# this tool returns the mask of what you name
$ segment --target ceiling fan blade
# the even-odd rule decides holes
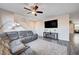
[[[24,9],[26,9],[30,11],[31,11],[31,9],[24,7]]]
[[[38,8],[37,4],[36,6],[35,4],[35,10],[39,9]]]
[[[32,13],[30,12],[26,13],[28,14]]]
[[[41,11],[35,11],[38,13],[44,13]]]

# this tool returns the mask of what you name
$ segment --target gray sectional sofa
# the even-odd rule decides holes
[[[8,32],[0,33],[0,37],[4,37],[7,36],[10,41],[9,46],[10,44],[10,50],[11,54],[17,55],[20,54],[24,53],[29,47],[30,46],[26,46],[26,44],[35,40],[38,38],[38,35],[33,33],[32,31],[14,31],[12,32]]]

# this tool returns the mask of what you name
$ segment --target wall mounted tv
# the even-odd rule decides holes
[[[55,20],[45,21],[44,26],[45,24],[45,28],[58,28],[58,20],[57,19]]]

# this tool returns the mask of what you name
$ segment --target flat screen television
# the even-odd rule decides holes
[[[57,28],[58,26],[58,20],[52,20],[48,21],[45,21],[44,26],[45,24],[45,28]]]

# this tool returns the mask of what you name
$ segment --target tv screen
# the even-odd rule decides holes
[[[45,21],[45,28],[57,28],[58,26],[58,21],[56,20],[51,20],[49,21]]]

